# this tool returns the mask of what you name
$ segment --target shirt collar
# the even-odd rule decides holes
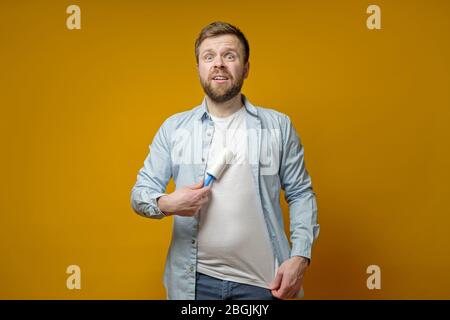
[[[209,113],[207,109],[207,105],[206,96],[205,96],[201,104],[198,108],[196,112],[196,118],[200,120],[203,120],[210,117]],[[246,109],[246,111],[253,115],[253,116],[257,117],[257,108],[253,105],[250,102],[244,94],[241,94],[243,104]]]

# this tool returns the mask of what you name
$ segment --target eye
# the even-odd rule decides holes
[[[213,56],[212,54],[208,54],[204,56],[204,60],[208,62],[212,61],[213,60]]]
[[[231,61],[235,59],[235,55],[232,53],[228,53],[225,55],[226,59]]]

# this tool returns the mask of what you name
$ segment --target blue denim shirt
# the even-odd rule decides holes
[[[311,179],[305,167],[303,147],[293,125],[288,116],[275,110],[253,106],[243,94],[242,98],[246,111],[246,117],[249,159],[255,189],[260,200],[265,221],[275,256],[280,264],[292,256],[303,256],[310,259],[312,246],[319,233],[319,226],[317,222],[317,207],[315,194],[312,189]],[[145,217],[159,219],[166,217],[157,206],[157,199],[165,194],[168,181],[173,178],[177,189],[187,185],[198,183],[205,176],[210,144],[214,133],[214,124],[210,116],[204,99],[202,104],[191,110],[175,114],[167,119],[159,129],[150,146],[150,151],[137,175],[137,180],[131,192],[131,204],[134,211]],[[166,261],[164,273],[164,284],[167,290],[167,299],[195,299],[195,291],[197,252],[198,215],[191,217],[174,216],[172,238]],[[286,200],[289,206],[291,248],[285,233],[282,211],[280,205],[280,189],[284,190]]]

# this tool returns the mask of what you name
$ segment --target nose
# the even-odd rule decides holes
[[[214,61],[214,64],[213,64],[215,68],[223,68],[224,66],[224,64],[221,56],[219,55],[217,55]]]

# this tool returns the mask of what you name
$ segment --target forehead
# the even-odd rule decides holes
[[[221,49],[232,49],[239,50],[243,47],[237,36],[231,34],[227,34],[225,35],[221,35],[205,39],[201,44],[199,48],[199,53],[209,50],[217,51]]]

